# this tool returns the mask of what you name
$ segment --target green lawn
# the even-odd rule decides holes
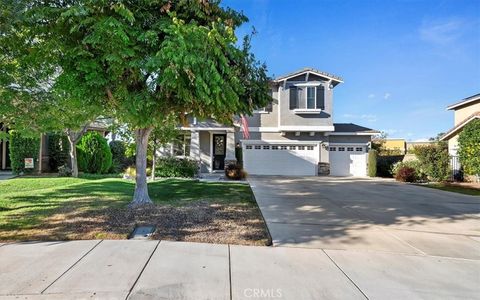
[[[170,179],[160,180],[149,184],[149,195],[155,203],[155,209],[137,211],[133,212],[126,207],[133,197],[134,182],[116,178],[92,178],[24,177],[0,181],[0,240],[42,240],[108,238],[125,238],[136,224],[143,221],[156,224],[160,226],[183,227],[182,236],[178,238],[179,231],[175,231],[177,239],[191,237],[184,232],[197,230],[195,222],[200,223],[209,220],[208,229],[218,223],[214,230],[221,232],[221,222],[232,219],[232,214],[217,214],[220,206],[223,212],[232,210],[247,212],[237,223],[248,221],[264,227],[249,185],[230,183],[209,183],[192,180]],[[210,212],[214,209],[216,214],[226,220],[219,221],[209,216],[192,220],[185,216],[187,210],[193,214],[202,209]],[[179,214],[185,221],[175,219],[172,215]],[[172,218],[167,225],[163,225],[162,220]]]
[[[420,185],[425,187],[437,189],[445,191],[453,192],[463,194],[476,196],[480,196],[480,190],[478,189],[460,186],[441,183],[430,183],[432,184],[424,185]]]

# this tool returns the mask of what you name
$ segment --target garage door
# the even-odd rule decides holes
[[[317,165],[319,153],[318,145],[298,144],[294,145],[290,144],[243,144],[243,160],[244,168],[248,174],[259,175],[317,175]]]
[[[330,175],[335,176],[366,176],[367,161],[366,146],[344,145],[339,146],[337,145],[332,145],[329,147]]]

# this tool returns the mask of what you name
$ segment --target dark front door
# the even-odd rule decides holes
[[[213,170],[224,170],[224,165],[226,149],[226,135],[224,134],[214,134],[213,137]]]

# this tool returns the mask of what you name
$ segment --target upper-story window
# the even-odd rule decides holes
[[[295,111],[297,113],[319,113],[320,111],[325,109],[325,90],[324,86],[318,83],[304,83],[302,84],[297,84],[290,87],[290,101],[290,109]]]
[[[256,113],[268,113],[272,111],[272,102],[268,102],[270,103],[266,106],[254,111]],[[269,89],[269,93],[268,94],[271,99],[273,96],[273,90],[271,89]]]

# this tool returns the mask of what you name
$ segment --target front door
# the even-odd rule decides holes
[[[226,149],[226,135],[224,134],[214,134],[213,137],[213,146],[212,144],[213,150],[213,170],[224,170],[224,165]]]

